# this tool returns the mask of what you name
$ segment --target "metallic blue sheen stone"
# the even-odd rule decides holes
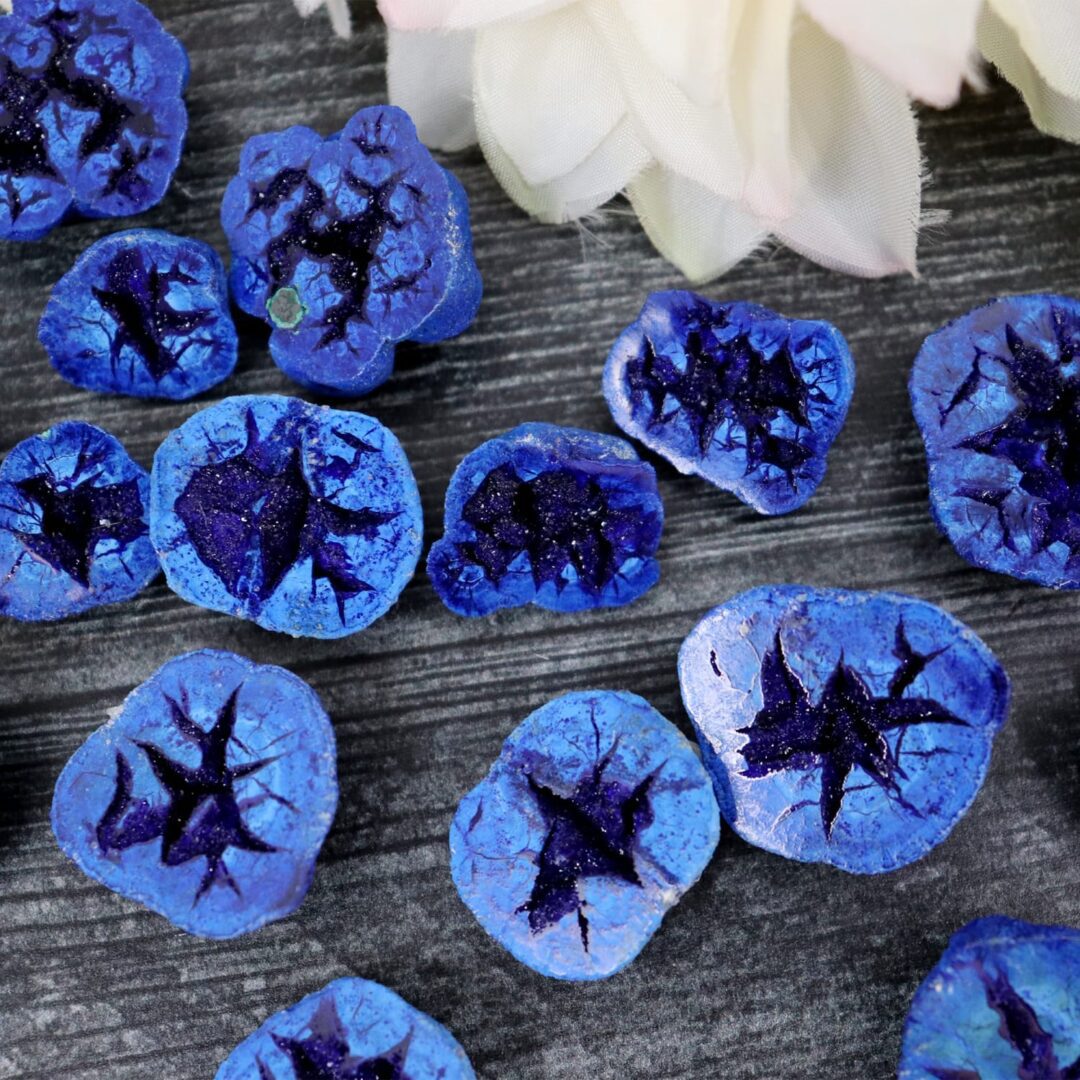
[[[511,734],[486,778],[461,800],[450,829],[451,872],[460,895],[486,931],[523,963],[545,975],[568,980],[595,980],[610,976],[634,959],[658,928],[665,914],[700,877],[719,842],[720,819],[710,780],[692,744],[645,700],[628,692],[592,691],[566,694],[535,711]]]
[[[216,1073],[216,1080],[475,1080],[475,1074],[462,1048],[447,1029],[382,985],[358,978],[341,978],[273,1016],[235,1048]]]
[[[103,430],[81,421],[65,421],[16,445],[0,467],[0,614],[27,621],[56,620],[102,605],[131,599],[157,576],[160,566],[147,532],[149,481],[146,471],[131,459],[119,441]]]
[[[296,676],[277,666],[260,666],[230,652],[205,650],[173,658],[130,694],[114,718],[93,733],[65,766],[55,788],[51,823],[61,849],[91,878],[165,916],[178,927],[206,938],[231,938],[292,913],[301,903],[312,881],[315,859],[332,822],[338,798],[334,729],[313,690]]]
[[[158,203],[165,194],[178,163],[187,128],[187,115],[182,96],[190,74],[186,52],[144,5],[132,0],[14,0],[12,14],[0,18],[0,239],[39,240],[67,216],[116,217],[139,213]]]
[[[397,107],[377,106],[357,111],[342,131],[325,139],[309,128],[299,126],[250,138],[242,150],[239,172],[226,189],[220,217],[234,256],[229,283],[238,306],[271,325],[270,352],[278,367],[302,385],[334,396],[366,394],[390,376],[398,341],[432,343],[460,334],[473,320],[481,299],[481,280],[473,259],[467,199],[457,178],[438,165],[418,139],[411,118]]]
[[[1080,929],[1035,925],[1001,915],[972,921],[952,937],[942,957],[915,993],[904,1031],[898,1080],[1076,1080],[1080,1075]]]
[[[542,423],[526,423],[484,443],[466,457],[453,474],[446,496],[444,536],[432,546],[426,567],[436,591],[450,610],[465,616],[484,616],[500,608],[530,603],[563,612],[627,604],[651,588],[660,576],[655,556],[663,526],[663,508],[652,467],[640,459],[629,443],[608,435]]]
[[[928,456],[931,508],[935,519],[961,556],[979,567],[1058,588],[1080,588],[1080,301],[1048,294],[995,299],[929,335],[919,352],[910,379],[911,398]]]
[[[943,840],[973,801],[987,772],[993,739],[1007,717],[1010,682],[991,652],[970,629],[934,605],[901,595],[779,585],[752,589],[711,610],[681,645],[678,664],[683,700],[692,720],[726,820],[747,842],[799,861],[828,863],[853,873],[884,873],[918,859]]]
[[[374,418],[277,396],[241,396],[226,399],[199,412],[166,438],[155,456],[151,479],[151,536],[170,585],[185,600],[296,636],[335,638],[356,633],[387,612],[415,571],[422,544],[422,515],[417,487],[405,453],[392,433]]]
[[[610,352],[604,374],[604,392],[614,420],[625,432],[671,462],[682,473],[699,475],[764,514],[783,514],[800,507],[813,494],[825,474],[827,453],[846,417],[854,386],[854,366],[846,341],[835,327],[824,321],[792,320],[753,303],[718,303],[687,291],[651,293],[637,318],[618,339]]]

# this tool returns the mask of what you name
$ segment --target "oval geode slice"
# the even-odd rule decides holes
[[[563,612],[630,603],[654,585],[660,576],[656,554],[663,526],[663,509],[652,466],[641,460],[630,444],[616,437],[543,423],[526,423],[478,446],[456,468],[446,494],[444,536],[432,546],[426,567],[436,591],[448,608],[464,616],[483,616],[500,608],[530,603]]]
[[[658,928],[663,916],[701,876],[719,840],[719,813],[708,775],[691,743],[644,699],[628,692],[592,691],[565,694],[532,713],[510,736],[486,778],[461,800],[450,828],[451,871],[460,896],[487,932],[522,962],[545,975],[568,980],[593,980],[610,976],[634,959]]]
[[[232,938],[292,913],[301,903],[312,881],[315,859],[332,822],[338,797],[334,732],[314,690],[296,676],[277,666],[260,666],[230,652],[204,650],[175,657],[129,695],[115,717],[92,734],[66,765],[56,785],[52,809],[52,827],[62,850],[90,877],[155,911],[190,933],[213,938]]]
[[[14,0],[12,14],[0,17],[0,239],[33,240],[41,238],[67,216],[114,217],[135,214],[152,207],[164,196],[178,163],[187,127],[187,115],[182,96],[188,80],[188,60],[182,45],[163,28],[147,8],[134,0]]]
[[[747,842],[796,860],[828,863],[853,873],[882,873],[915,861],[943,840],[974,800],[988,768],[993,739],[1007,717],[1009,681],[991,652],[970,629],[934,605],[896,594],[813,589],[799,586],[768,586],[747,591],[707,613],[683,643],[678,662],[683,701],[692,720],[726,820]]]
[[[407,113],[392,106],[375,106],[357,111],[342,131],[325,139],[309,128],[299,126],[249,139],[242,150],[239,173],[226,189],[220,217],[234,256],[230,279],[234,299],[243,310],[271,325],[270,352],[277,365],[296,382],[329,395],[360,395],[379,385],[391,375],[396,343],[405,340],[430,344],[461,333],[473,320],[481,298],[481,281],[474,262],[466,194],[455,177],[437,164],[419,140]]]

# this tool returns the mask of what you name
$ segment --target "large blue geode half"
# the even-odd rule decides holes
[[[394,435],[374,418],[277,396],[241,396],[226,399],[199,412],[166,438],[155,456],[151,479],[151,536],[170,586],[186,600],[296,636],[336,638],[362,630],[391,607],[415,570],[422,544],[422,515],[417,487],[407,457]]]
[[[1035,925],[1000,915],[974,920],[953,936],[940,960],[917,990],[905,1026],[898,1080],[1076,1080],[1080,1075],[1080,930],[1067,927]]]
[[[433,343],[461,333],[473,320],[481,298],[481,282],[473,257],[467,198],[458,180],[436,163],[418,139],[410,116],[394,106],[361,108],[340,132],[325,139],[309,128],[299,126],[249,139],[242,150],[239,172],[226,189],[220,217],[234,256],[230,279],[234,299],[244,311],[271,324],[270,351],[279,368],[299,383],[327,394],[346,396],[366,393],[389,378],[398,341]]]
[[[853,873],[882,873],[922,857],[945,838],[975,798],[988,768],[993,739],[1007,717],[1009,680],[990,651],[969,628],[938,607],[903,595],[785,586],[752,589],[709,611],[684,641],[678,658],[682,695],[714,782],[725,819],[748,842],[796,860],[828,863]]]
[[[845,420],[854,387],[854,366],[845,338],[828,322],[788,319],[754,303],[718,303],[685,290],[650,294],[638,318],[621,335],[610,352],[604,374],[604,393],[615,422],[628,434],[671,462],[680,472],[699,475],[765,514],[781,514],[796,509],[809,499],[825,475],[827,452]]]
[[[450,830],[451,871],[460,896],[484,928],[519,960],[545,975],[571,980],[593,980],[608,977],[630,962],[658,929],[665,914],[700,877],[719,840],[719,814],[709,778],[692,744],[645,700],[628,692],[592,691],[566,694],[535,711],[511,734],[486,778],[461,800]]]
[[[186,53],[178,41],[166,32],[147,8],[134,0],[14,0],[12,14],[0,17],[0,239],[33,240],[41,238],[67,216],[114,217],[139,213],[156,204],[165,194],[178,163],[187,127],[187,115],[182,96],[190,73]]]
[[[213,938],[231,938],[290,914],[302,902],[313,877],[315,859],[333,820],[338,794],[333,728],[313,690],[282,667],[257,665],[230,652],[203,650],[172,659],[129,695],[116,716],[92,734],[66,765],[55,787],[51,822],[61,849],[90,877],[159,913],[190,933]]]

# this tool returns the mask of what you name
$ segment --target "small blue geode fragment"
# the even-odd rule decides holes
[[[158,574],[160,567],[148,534],[148,473],[131,459],[119,441],[105,431],[81,421],[65,421],[14,446],[0,468],[0,613],[25,621],[56,620],[100,605],[132,599]]]
[[[510,736],[488,774],[459,804],[450,830],[451,872],[461,897],[487,932],[522,962],[545,975],[570,980],[594,980],[610,976],[634,959],[658,928],[664,915],[701,876],[719,840],[719,814],[710,780],[696,752],[678,730],[643,699],[628,692],[592,691],[565,694],[532,713]]]
[[[945,838],[976,797],[988,767],[993,739],[1007,717],[1009,680],[990,651],[971,630],[940,608],[903,595],[767,585],[744,593],[708,612],[683,643],[678,662],[683,701],[693,722],[725,818],[747,842],[799,861],[826,862],[852,873],[884,873],[918,859]]]
[[[1076,1080],[1080,1075],[1080,930],[1066,927],[1034,925],[1000,915],[974,920],[953,936],[940,960],[917,990],[905,1026],[898,1080]]]
[[[37,240],[68,216],[115,217],[140,213],[163,198],[178,163],[187,127],[187,115],[182,96],[189,77],[188,57],[179,42],[167,33],[149,10],[135,0],[14,0],[12,14],[0,18],[0,239]]]
[[[93,733],[67,763],[57,783],[52,808],[52,827],[62,850],[90,877],[159,913],[184,930],[209,938],[231,938],[292,913],[301,903],[312,881],[316,857],[332,822],[338,799],[334,731],[314,691],[296,676],[277,666],[260,666],[230,652],[204,650],[175,657],[130,694],[115,717]]]
[[[340,132],[325,139],[309,128],[298,126],[248,139],[242,152],[239,172],[226,189],[220,216],[234,256],[230,277],[234,299],[244,311],[271,324],[270,353],[280,368],[298,383],[331,395],[349,396],[367,393],[391,375],[396,343],[405,340],[430,344],[459,334],[472,322],[481,299],[481,281],[473,257],[467,198],[457,178],[437,164],[419,141],[409,115],[393,106],[360,109]]]
[[[296,636],[338,638],[361,630],[390,609],[415,570],[422,544],[422,516],[417,487],[406,455],[394,435],[374,418],[277,396],[241,396],[226,399],[199,412],[166,438],[155,456],[151,479],[151,536],[170,586],[185,600]]]
[[[991,300],[928,336],[916,359],[909,383],[914,412],[926,446],[932,513],[961,556],[978,567],[1060,588],[1080,588],[1080,301],[1054,295],[1028,295]]]
[[[237,1046],[220,1067],[214,1080],[475,1080],[475,1074],[462,1048],[447,1029],[382,985],[358,978],[341,978],[273,1016]]]
[[[530,603],[563,612],[630,603],[654,585],[660,576],[655,556],[663,526],[663,508],[652,467],[640,459],[630,444],[616,437],[544,423],[526,423],[482,444],[462,461],[452,476],[446,496],[444,536],[432,546],[426,567],[436,591],[450,609],[465,616],[484,616],[500,608]]]
[[[231,317],[223,263],[211,247],[199,241],[157,230],[139,229],[112,234],[91,245],[54,287],[39,327],[39,338],[59,374],[77,386],[99,392],[182,400],[201,393],[231,375],[237,360],[237,334]]]
[[[845,420],[854,386],[854,366],[844,337],[828,322],[788,319],[753,303],[717,303],[685,290],[650,294],[636,322],[625,330],[611,350],[604,373],[604,393],[616,424],[672,463],[680,472],[698,475],[765,514],[782,514],[798,508],[812,495],[825,474],[827,452]]]

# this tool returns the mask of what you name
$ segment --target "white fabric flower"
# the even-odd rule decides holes
[[[295,5],[302,16],[306,17],[323,7],[327,9],[333,29],[340,37],[348,37],[351,32],[351,18],[347,0],[294,0]]]

